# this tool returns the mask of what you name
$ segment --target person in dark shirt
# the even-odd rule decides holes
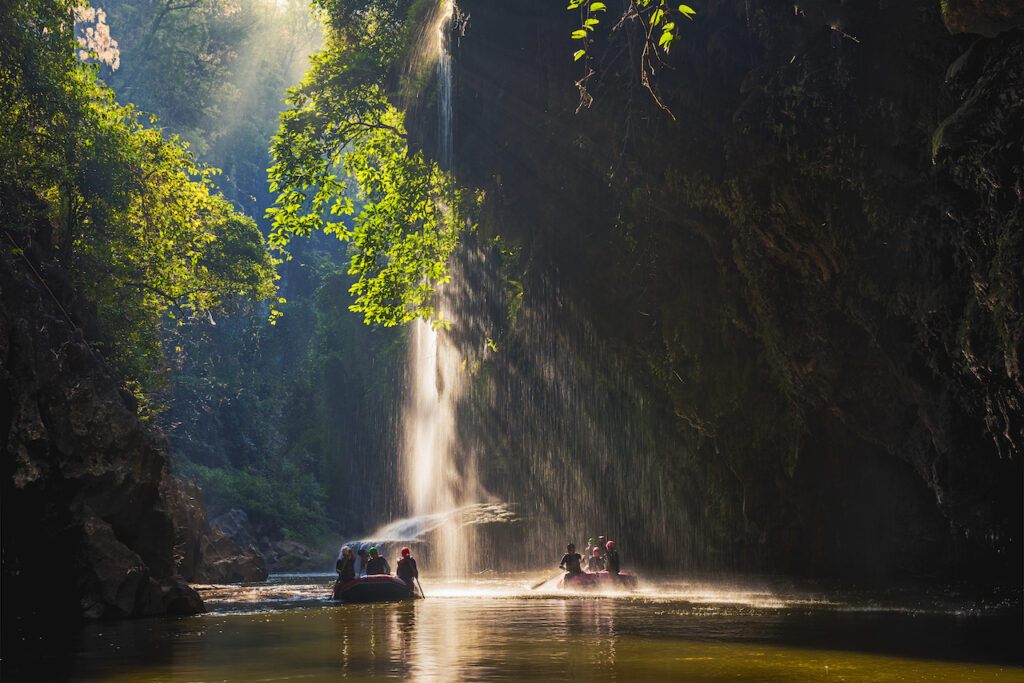
[[[608,541],[606,545],[605,561],[606,569],[611,577],[618,577],[620,569],[620,563],[619,556],[616,549],[616,545],[614,541]]]
[[[384,557],[380,556],[376,547],[369,548],[369,560],[366,566],[366,575],[373,575],[390,574],[391,570],[390,565]]]
[[[340,554],[336,562],[336,570],[339,576],[339,580],[344,583],[352,580],[356,577],[355,570],[355,563],[356,557],[351,548],[346,545],[342,549]]]
[[[582,559],[580,554],[576,552],[574,544],[570,543],[567,546],[567,551],[561,560],[559,567],[566,570],[565,578],[568,579],[582,573],[581,561]]]
[[[396,575],[409,586],[410,591],[414,591],[414,579],[418,578],[418,571],[415,559],[411,557],[409,548],[404,546],[401,550],[401,558],[397,564],[396,569]]]
[[[333,594],[333,599],[339,599],[339,590],[342,585],[355,579],[355,570],[354,566],[355,560],[355,555],[348,545],[342,547],[341,552],[336,562],[336,570],[338,577],[334,585]]]
[[[591,555],[588,559],[587,570],[589,572],[599,572],[604,570],[604,561],[598,548],[594,547]]]

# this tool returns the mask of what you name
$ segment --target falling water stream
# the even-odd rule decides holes
[[[454,576],[464,575],[468,568],[468,551],[473,545],[476,526],[487,521],[508,518],[507,510],[486,497],[479,482],[473,454],[458,453],[456,409],[464,390],[464,367],[460,353],[441,325],[418,319],[411,324],[407,376],[408,395],[402,421],[404,428],[401,464],[402,483],[411,517],[387,524],[359,544],[378,544],[421,543],[430,550],[425,565],[438,573]],[[421,39],[415,64],[436,64],[437,99],[437,161],[442,171],[449,172],[453,164],[452,121],[452,96],[453,78],[448,39],[454,8],[452,0],[443,0]],[[437,293],[435,306],[437,317],[450,325],[461,324],[450,296],[443,290]]]

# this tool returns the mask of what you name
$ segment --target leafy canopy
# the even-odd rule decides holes
[[[447,263],[461,233],[460,207],[466,199],[437,165],[409,147],[402,113],[388,99],[426,4],[409,0],[321,0],[317,4],[328,27],[324,50],[314,57],[302,84],[291,90],[272,149],[275,163],[269,170],[272,191],[279,193],[274,206],[267,211],[274,224],[268,243],[284,254],[290,239],[320,230],[351,243],[354,304],[350,308],[363,314],[366,322],[392,326],[417,318],[433,319],[432,295],[436,285],[449,279]]]
[[[80,47],[74,36],[74,6],[63,0],[23,0],[13,4],[11,21],[0,24],[0,43],[10,47],[0,67],[0,190],[5,198],[1,210],[7,226],[20,226],[19,236],[45,246],[59,265],[69,272],[78,292],[95,305],[105,340],[105,355],[128,381],[141,389],[153,386],[163,372],[163,360],[157,334],[162,317],[205,315],[231,307],[239,298],[263,302],[275,293],[273,266],[256,225],[210,189],[213,170],[201,166],[176,138],[165,139],[159,130],[143,126],[134,107],[118,105],[111,90],[95,80],[96,67],[80,63],[75,56]]]

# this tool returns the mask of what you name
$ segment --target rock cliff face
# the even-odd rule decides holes
[[[597,354],[580,343],[580,364],[625,367],[674,421],[675,436],[634,440],[653,449],[664,477],[659,494],[674,501],[692,564],[869,578],[946,576],[983,580],[1019,576],[1024,388],[1019,362],[1024,334],[1024,215],[1024,39],[1018,15],[983,2],[1002,22],[992,38],[950,35],[934,0],[878,3],[721,1],[702,5],[655,84],[675,119],[659,109],[639,83],[636,25],[609,15],[597,33],[590,92],[596,100],[577,114],[571,14],[547,0],[501,3],[460,0],[466,32],[453,40],[456,69],[454,141],[458,176],[487,193],[480,231],[504,235],[523,250],[513,270],[525,284],[522,312],[552,293],[580,310],[606,348]],[[502,391],[481,394],[476,411],[510,418],[516,401],[530,401],[530,354],[505,353],[492,360],[491,378]],[[628,511],[630,495],[597,476],[578,481],[595,489],[605,509]],[[492,463],[490,490],[511,496],[525,483]],[[532,344],[522,326],[505,324],[498,345]],[[574,324],[567,316],[553,316],[548,332]],[[569,497],[548,502],[551,514],[564,514]],[[428,150],[433,128],[424,124],[421,135]],[[636,457],[623,447],[617,460]]]
[[[234,581],[266,578],[262,560],[254,551],[243,552],[222,533],[211,531],[199,492],[184,487],[169,473],[166,447],[138,421],[132,398],[121,392],[106,366],[86,342],[72,292],[54,269],[44,270],[31,248],[24,254],[5,246],[0,263],[0,452],[3,458],[2,520],[4,619],[37,615],[45,619],[122,617],[203,611],[202,601],[186,581]]]

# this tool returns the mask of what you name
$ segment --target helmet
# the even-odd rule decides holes
[[[592,545],[596,543],[596,542],[595,538],[592,537],[588,539],[588,544]]]
[[[598,557],[602,554],[601,553],[599,548],[595,547],[593,550],[593,553],[592,553],[594,557]]]
[[[606,549],[613,550],[616,546],[616,545],[614,541],[608,541],[606,545]]]
[[[410,549],[407,547],[403,547],[401,550],[401,554],[404,558],[405,557],[410,555]]]
[[[368,551],[370,555],[374,555],[378,554],[378,549],[375,547],[371,547]]]

